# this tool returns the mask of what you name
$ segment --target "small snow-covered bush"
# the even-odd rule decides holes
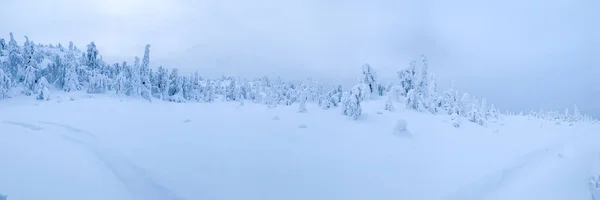
[[[307,125],[303,124],[301,124],[297,127],[300,128],[307,128]]]

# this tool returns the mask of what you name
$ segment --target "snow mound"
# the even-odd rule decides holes
[[[411,138],[412,136],[412,135],[407,129],[407,123],[405,120],[401,119],[396,121],[396,124],[394,128],[394,134],[397,136],[402,137],[406,137]]]

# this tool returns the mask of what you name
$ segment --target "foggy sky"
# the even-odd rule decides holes
[[[4,0],[0,14],[0,33],[7,37],[9,32],[13,31],[21,44],[26,34],[37,43],[67,43],[71,40],[80,48],[94,40],[104,59],[113,62],[131,59],[142,54],[146,43],[152,44],[151,57],[153,66],[177,67],[186,72],[198,71],[203,75],[280,76],[290,79],[302,79],[310,77],[325,83],[355,83],[362,64],[369,63],[376,69],[381,79],[392,81],[396,71],[407,66],[411,59],[419,59],[418,55],[425,53],[429,59],[431,71],[435,73],[441,87],[446,88],[453,79],[457,89],[482,97],[502,108],[513,110],[548,108],[563,110],[576,104],[580,109],[600,118],[600,68],[600,0],[492,0],[486,1],[464,0],[449,1],[435,0],[368,0],[363,1],[279,0],[90,0],[86,1],[66,0]]]

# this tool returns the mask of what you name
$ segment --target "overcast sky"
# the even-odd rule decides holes
[[[425,53],[429,57],[431,70],[436,74],[441,86],[446,88],[453,79],[458,89],[483,97],[503,108],[517,110],[548,108],[563,109],[577,104],[579,108],[600,117],[600,7],[599,0],[453,0],[347,0],[257,0],[251,1],[229,0],[3,0],[0,15],[0,30],[7,38],[10,31],[14,32],[20,43],[24,34],[39,43],[66,43],[72,41],[81,48],[91,41],[95,41],[105,60],[117,61],[143,55],[144,44],[151,43],[153,64],[180,68],[190,72],[198,69],[204,75],[280,76],[292,79],[312,78],[327,83],[354,83],[363,63],[370,63],[384,80],[392,80],[397,70],[406,67],[411,59],[418,59],[418,54]]]

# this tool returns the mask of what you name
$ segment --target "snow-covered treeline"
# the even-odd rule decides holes
[[[389,83],[379,82],[373,68],[367,64],[356,70],[359,77],[356,85],[351,88],[343,88],[340,84],[332,88],[327,88],[315,81],[309,79],[297,84],[277,78],[262,77],[254,79],[244,79],[237,77],[223,77],[216,79],[203,78],[199,71],[192,74],[180,74],[177,68],[168,69],[164,67],[150,68],[150,45],[146,45],[142,59],[136,57],[134,63],[106,63],[102,58],[93,41],[83,49],[79,49],[71,41],[66,48],[62,44],[54,45],[36,44],[26,36],[23,45],[19,45],[11,32],[8,42],[0,38],[0,99],[22,95],[33,96],[40,100],[50,100],[50,90],[62,90],[66,92],[83,91],[90,93],[110,93],[119,95],[139,97],[150,101],[161,100],[181,103],[191,101],[202,102],[225,101],[238,101],[241,105],[245,100],[270,106],[299,104],[299,112],[306,112],[305,102],[317,103],[321,109],[341,108],[343,114],[353,119],[359,119],[362,113],[361,102],[387,95],[387,100],[383,106],[386,110],[393,111],[398,104],[417,111],[451,115],[455,126],[459,127],[462,119],[482,125],[498,119],[500,113],[492,104],[488,104],[485,99],[480,99],[465,93],[460,93],[452,88],[446,91],[439,91],[436,82],[434,74],[428,72],[427,57],[422,56],[420,62],[412,61],[408,67],[399,71],[397,81]]]

